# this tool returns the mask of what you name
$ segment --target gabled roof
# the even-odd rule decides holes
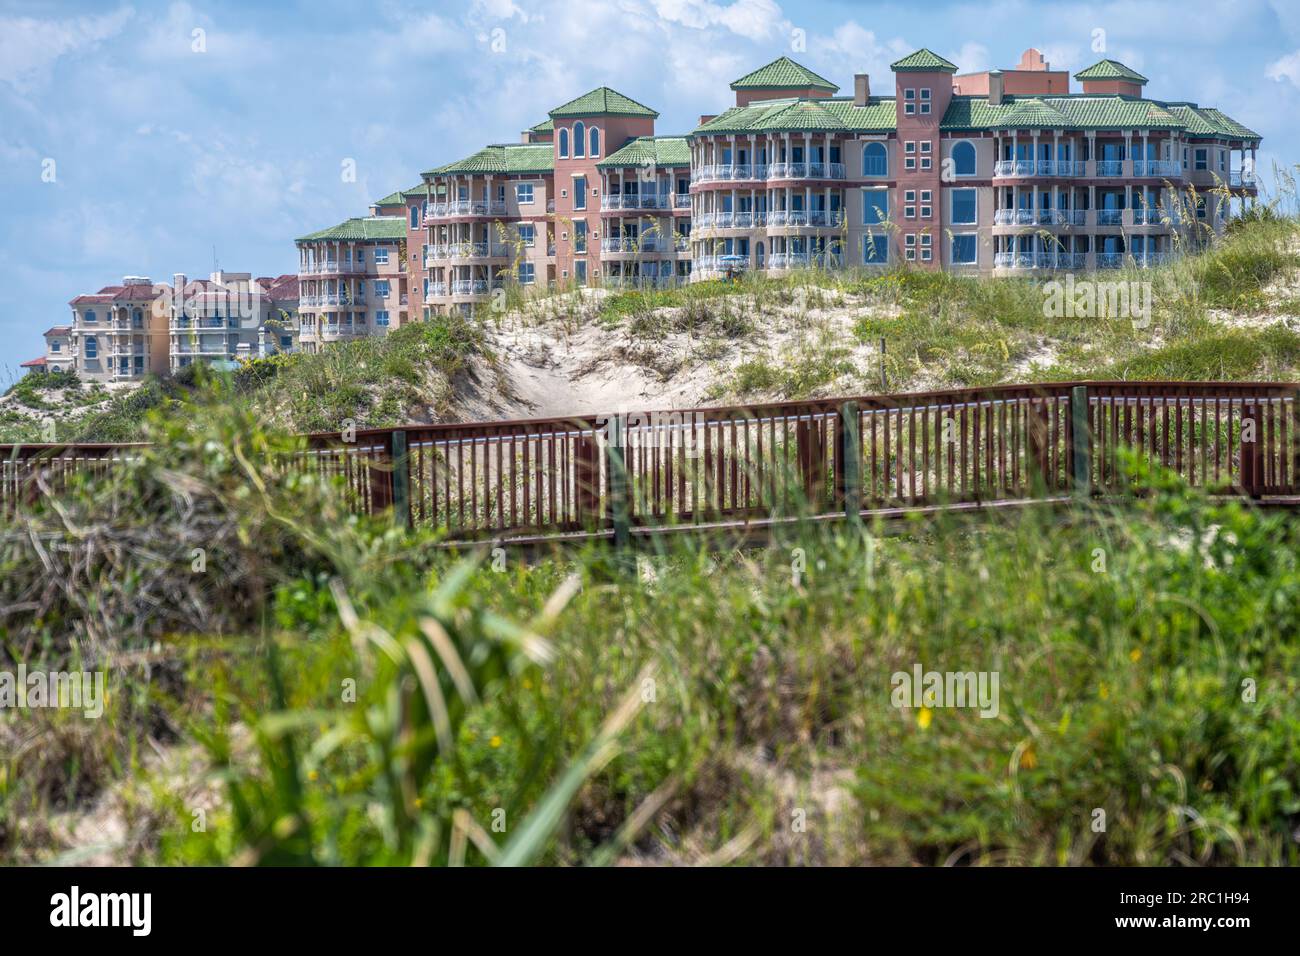
[[[1143,85],[1148,82],[1147,78],[1121,63],[1111,59],[1103,59],[1096,63],[1074,74],[1074,78],[1081,81],[1088,80],[1122,80]]]
[[[71,331],[71,326],[54,326],[42,334],[46,337],[55,336],[63,336],[68,335]]]
[[[1070,126],[1072,121],[1059,109],[1037,97],[1015,102],[1002,120],[1006,125],[1017,128],[1060,128]]]
[[[46,367],[47,363],[46,357],[40,357],[35,359],[20,363],[20,367],[25,368],[41,368]]]
[[[299,285],[299,277],[294,274],[286,274],[275,278],[270,284],[266,294],[270,299],[281,301],[298,299],[300,294]]]
[[[329,240],[359,241],[400,239],[406,237],[406,221],[404,217],[389,216],[351,218],[335,226],[300,237],[295,242],[307,242]]]
[[[596,164],[598,168],[637,166],[650,166],[667,167],[690,166],[690,150],[685,137],[657,136],[655,137],[638,137],[631,140],[604,159]]]
[[[548,115],[552,118],[575,117],[607,115],[644,116],[654,118],[659,117],[659,113],[609,87],[599,87],[550,111]]]
[[[852,97],[831,97],[827,98],[792,98],[758,101],[742,107],[733,107],[696,128],[691,135],[709,135],[717,133],[766,132],[785,130],[816,130],[860,132],[888,132],[896,127],[896,109],[893,97],[871,97],[865,107],[856,106]]]
[[[548,119],[529,128],[527,131],[536,133],[553,132],[554,128],[553,120]]]
[[[836,93],[840,87],[785,56],[781,56],[762,67],[730,83],[731,90],[764,89],[821,89]]]
[[[990,105],[985,96],[953,96],[939,126],[944,130],[977,130],[1007,128],[1118,129],[1182,129],[1183,123],[1164,104],[1157,101],[1115,94],[1074,94],[1062,96],[1005,97],[1001,105]]]
[[[489,146],[466,158],[426,171],[425,176],[460,174],[487,174],[518,175],[551,172],[554,167],[554,146],[548,143],[535,144],[503,144]]]
[[[398,190],[374,202],[373,206],[405,205],[405,196],[410,193],[423,189],[423,184],[421,184],[406,190]]]
[[[956,65],[926,48],[922,48],[891,64],[891,70],[895,72],[947,72],[954,73],[958,70]]]

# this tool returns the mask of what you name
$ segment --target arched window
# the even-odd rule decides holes
[[[600,156],[600,147],[599,142],[600,132],[598,128],[592,127],[589,136],[590,141],[589,156],[593,158]]]
[[[976,172],[976,151],[972,143],[963,141],[954,145],[951,155],[954,162],[955,174],[961,176],[973,176]]]
[[[136,328],[143,328],[143,311],[136,309],[133,314],[133,326]]]
[[[863,176],[882,177],[888,174],[887,153],[885,145],[880,142],[870,142],[864,147],[863,158]]]
[[[410,225],[412,229],[419,228],[420,216],[419,205],[410,206]]]
[[[559,130],[558,149],[558,154],[560,158],[568,158],[569,154],[569,133],[567,128],[562,128]]]
[[[95,336],[88,336],[85,340],[84,350],[85,358],[89,360],[97,359],[97,340]]]
[[[585,137],[585,125],[581,120],[574,124],[573,131],[574,158],[579,158],[584,157]]]

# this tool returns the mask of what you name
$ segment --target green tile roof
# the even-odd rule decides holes
[[[1072,125],[1070,118],[1059,109],[1036,96],[1025,100],[1015,102],[1002,119],[1007,126],[1018,128],[1060,128]]]
[[[540,133],[549,132],[553,132],[554,128],[554,123],[550,118],[529,128],[528,132]]]
[[[793,130],[803,131],[814,130],[858,132],[888,132],[896,127],[896,111],[893,97],[872,97],[864,108],[856,106],[851,96],[811,99],[791,98],[756,102],[744,107],[733,107],[695,129],[691,135],[710,135],[718,133],[742,133]]]
[[[762,89],[818,89],[827,90],[833,93],[838,91],[838,86],[785,56],[781,57],[736,80],[729,85],[732,90]]]
[[[659,136],[661,137],[636,137],[595,165],[601,168],[635,166],[657,166],[661,167],[690,166],[690,152],[686,137]]]
[[[552,144],[547,143],[537,144],[504,144],[487,146],[469,157],[426,171],[424,175],[477,174],[521,175],[552,172],[554,164]]]
[[[423,183],[405,190],[398,190],[374,202],[373,205],[377,206],[398,205],[404,205],[406,196],[416,193],[423,195]]]
[[[392,240],[405,238],[407,232],[405,218],[396,216],[352,218],[338,225],[300,237],[295,241],[304,242],[327,240]]]
[[[608,87],[600,87],[550,111],[549,115],[552,119],[556,118],[607,115],[643,116],[657,118],[659,114],[655,111]]]
[[[1009,128],[1118,129],[1181,129],[1183,125],[1175,114],[1157,101],[1111,94],[1074,94],[1055,97],[1006,97],[1000,105],[990,105],[986,97],[954,96],[941,122],[941,130],[976,130]]]
[[[891,64],[891,69],[895,72],[950,72],[955,73],[957,69],[956,65],[927,49],[922,48]]]
[[[1257,141],[1260,136],[1219,111],[1190,104],[1174,104],[1118,94],[1073,94],[1057,96],[1006,96],[1000,105],[990,105],[986,96],[954,95],[940,123],[943,131],[968,131],[1005,129],[1138,130],[1183,130],[1192,136],[1209,136]],[[693,130],[690,135],[739,134],[785,131],[843,131],[859,133],[890,132],[896,130],[896,109],[893,97],[872,97],[864,108],[856,106],[851,97],[793,98],[756,102],[743,107],[733,107]]]
[[[1074,74],[1074,78],[1081,81],[1088,80],[1120,80],[1144,84],[1148,82],[1147,78],[1121,63],[1110,59],[1103,59],[1097,63]]]

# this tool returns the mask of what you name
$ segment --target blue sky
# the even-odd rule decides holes
[[[919,46],[928,46],[968,70],[1013,66],[1029,45],[1042,49],[1054,67],[1076,70],[1096,60],[1095,31],[1104,31],[1105,53],[1149,76],[1148,95],[1215,105],[1264,135],[1260,175],[1271,182],[1271,165],[1300,163],[1300,1],[1031,3],[1002,0],[972,3],[801,3],[759,0],[478,0],[414,5],[397,2],[224,3],[49,3],[0,0],[0,385],[17,372],[17,363],[43,353],[43,329],[68,320],[70,298],[137,273],[167,280],[176,271],[199,276],[211,271],[214,249],[223,269],[273,275],[297,269],[293,237],[364,212],[371,199],[418,181],[420,171],[468,153],[487,142],[514,141],[520,130],[545,118],[547,110],[595,86],[609,85],[660,110],[659,132],[687,132],[700,116],[728,106],[729,80],[786,53],[850,90],[853,72],[865,71],[889,84],[888,63]],[[355,182],[342,175],[348,160],[355,164]]]

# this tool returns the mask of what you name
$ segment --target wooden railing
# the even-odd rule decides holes
[[[1113,496],[1142,490],[1123,467],[1120,448],[1176,472],[1192,485],[1218,493],[1264,498],[1296,495],[1300,451],[1295,384],[1256,383],[1086,382],[1010,386],[739,406],[468,424],[425,425],[308,435],[297,465],[340,477],[353,508],[368,515],[391,511],[401,523],[442,529],[454,540],[602,532],[624,540],[634,529],[715,522],[738,524],[797,515],[857,514],[870,510],[1001,503],[1064,495]],[[77,470],[102,471],[131,456],[131,446],[0,446],[0,504],[31,497],[37,471],[64,481]]]

